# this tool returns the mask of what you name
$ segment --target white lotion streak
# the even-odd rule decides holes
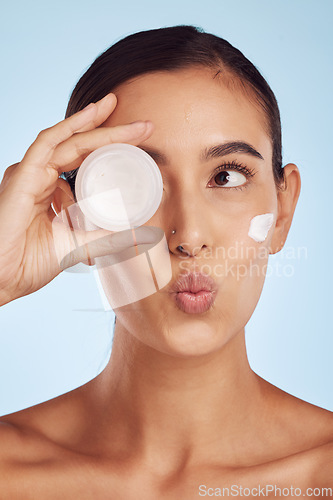
[[[271,227],[273,223],[274,217],[274,213],[268,213],[264,214],[258,215],[251,219],[248,235],[250,237],[257,242],[263,242],[266,238]]]

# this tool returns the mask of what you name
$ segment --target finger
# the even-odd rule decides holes
[[[91,131],[78,134],[74,134],[71,138],[59,145],[52,156],[51,163],[54,168],[63,171],[69,171],[79,167],[85,158],[93,151],[100,147],[114,143],[126,143],[130,142],[134,145],[138,144],[147,138],[152,133],[152,122],[139,121],[132,124],[122,125],[111,127],[101,127]]]
[[[71,116],[51,127],[43,130],[38,134],[37,138],[27,151],[21,163],[22,168],[26,165],[32,165],[39,168],[45,168],[45,166],[50,159],[53,152],[58,145],[69,138],[83,127],[88,125],[92,128],[95,128],[105,121],[105,117],[109,115],[114,108],[116,98],[114,94],[109,94],[96,104],[93,103],[86,108]],[[99,111],[103,106],[104,112]]]
[[[11,179],[19,164],[19,162],[8,167],[7,168],[4,173],[3,177],[0,184],[0,193],[3,191],[8,184],[9,180]]]
[[[105,122],[110,115],[114,110],[117,104],[117,99],[116,94],[110,93],[111,99],[112,97],[111,103],[108,103],[108,106],[105,106],[104,98],[96,103],[97,109],[97,114],[96,121],[99,126]],[[94,122],[88,122],[75,132],[78,133],[88,131],[96,128]]]
[[[87,231],[89,232],[79,231],[75,231],[75,236],[71,251],[63,256],[57,252],[58,255],[59,265],[62,270],[66,269],[80,262],[86,263],[89,265],[94,265],[93,258],[117,254],[118,260],[126,260],[129,256],[128,251],[132,252],[132,257],[139,254],[138,245],[151,245],[156,244],[159,234],[153,227],[142,226],[137,228],[116,232],[110,232],[105,230]],[[74,237],[73,231],[71,236]]]

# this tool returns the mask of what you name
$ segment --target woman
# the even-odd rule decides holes
[[[223,488],[229,488],[229,495],[299,496],[326,495],[323,489],[332,487],[332,452],[333,422],[331,413],[290,395],[268,383],[251,370],[246,354],[245,327],[257,304],[263,286],[268,255],[280,251],[286,239],[300,192],[300,174],[292,162],[282,168],[280,115],[274,94],[252,63],[226,41],[190,26],[177,26],[133,34],[120,41],[97,58],[77,84],[70,99],[65,120],[40,133],[20,163],[7,168],[0,191],[0,231],[2,244],[0,279],[2,304],[41,288],[61,271],[54,247],[68,247],[65,232],[60,243],[53,240],[51,227],[55,214],[75,203],[74,181],[78,166],[91,151],[110,142],[128,142],[148,152],[156,160],[163,178],[163,198],[157,211],[145,226],[161,227],[166,235],[173,277],[165,287],[138,301],[114,309],[117,318],[111,357],[106,369],[89,383],[57,398],[1,418],[1,498],[51,498],[192,499],[201,496],[222,496]],[[69,265],[106,254],[89,245],[89,235],[81,231],[82,244]],[[111,278],[111,267],[100,265],[99,274],[110,305],[117,294]],[[135,243],[100,229],[98,235],[110,239],[110,253]],[[136,230],[138,244],[150,243],[149,227]]]

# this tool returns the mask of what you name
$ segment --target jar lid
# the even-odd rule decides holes
[[[80,166],[76,177],[75,186],[76,197],[80,208],[86,217],[98,227],[113,231],[119,231],[143,225],[152,217],[158,208],[162,198],[163,190],[163,182],[160,170],[154,160],[143,150],[135,146],[125,143],[114,143],[97,149],[87,156]]]

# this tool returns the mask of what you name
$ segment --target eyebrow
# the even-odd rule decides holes
[[[210,159],[215,158],[222,157],[232,153],[244,153],[260,159],[264,160],[263,156],[251,145],[243,141],[233,141],[224,143],[205,148],[201,154],[200,159],[202,161],[206,161]],[[168,164],[168,159],[166,155],[155,149],[146,148],[141,146],[138,146],[148,154],[156,161],[163,165]]]

